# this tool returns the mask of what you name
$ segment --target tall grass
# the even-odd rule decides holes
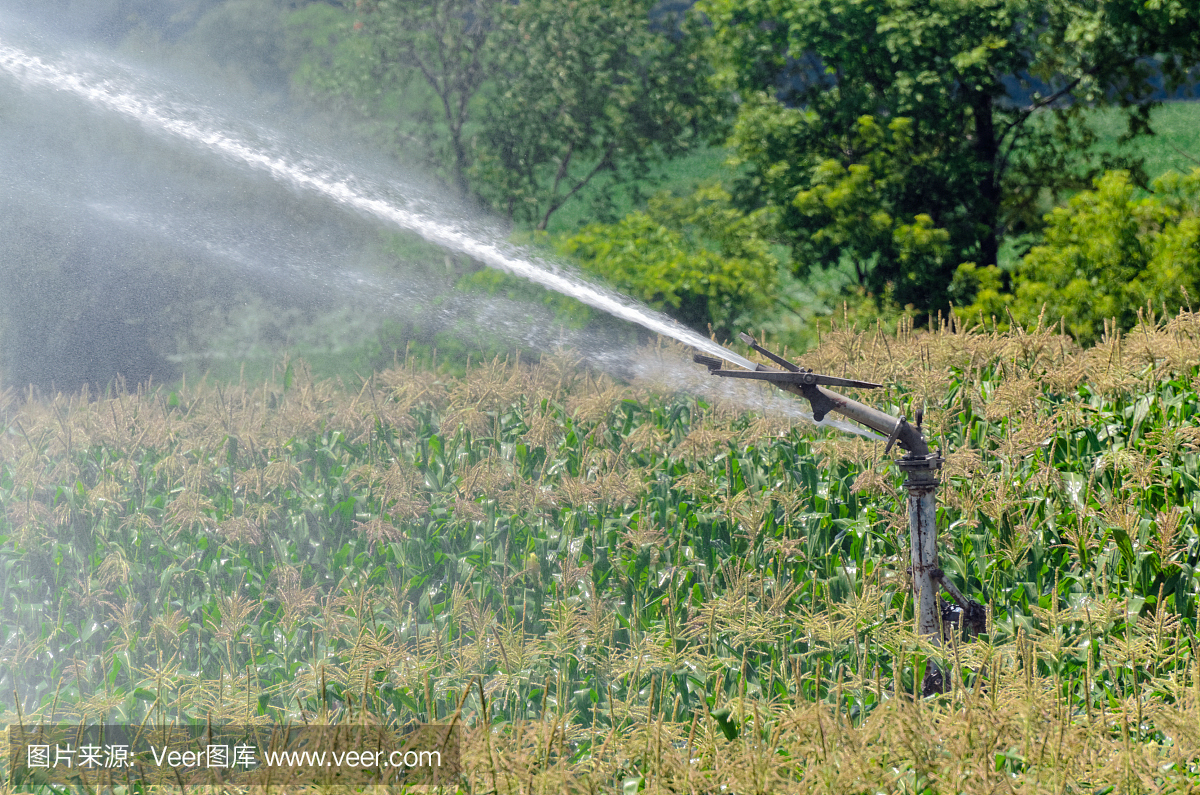
[[[942,326],[928,332],[834,329],[804,361],[815,370],[887,383],[870,401],[907,416],[923,405],[929,435],[947,453],[939,513],[942,565],[961,589],[990,607],[988,633],[934,647],[914,636],[901,480],[879,443],[815,430],[725,404],[620,385],[557,357],[529,364],[493,360],[456,379],[407,365],[380,372],[350,391],[312,378],[303,362],[283,363],[268,382],[21,400],[6,394],[0,443],[1,691],[17,697],[0,721],[323,722],[458,722],[468,727],[463,792],[773,792],[1186,791],[1200,784],[1200,661],[1195,644],[1200,536],[1196,529],[1200,316],[1185,312],[1080,350],[1052,328],[1004,334]],[[931,655],[950,675],[950,692],[930,699],[914,696]]]

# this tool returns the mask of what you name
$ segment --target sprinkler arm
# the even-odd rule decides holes
[[[794,387],[784,384],[777,384],[780,388],[807,399],[812,406],[814,419],[819,423],[831,409],[854,421],[888,437],[886,452],[896,443],[917,457],[927,455],[929,450],[919,428],[911,424],[904,418],[897,418],[837,393],[815,385]]]
[[[742,334],[740,338],[756,351],[780,365],[784,370],[759,363],[755,370],[723,370],[721,360],[698,354],[694,358],[695,362],[706,366],[714,376],[767,381],[783,390],[807,399],[812,407],[813,419],[820,423],[830,411],[834,411],[879,433],[888,437],[888,452],[895,442],[914,456],[926,456],[930,452],[920,430],[902,418],[897,418],[835,392],[823,388],[823,386],[838,386],[860,388],[879,388],[881,384],[818,374],[809,369],[802,368],[760,346],[750,335]]]

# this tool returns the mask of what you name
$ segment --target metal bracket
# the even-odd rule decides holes
[[[892,447],[898,439],[903,430],[908,426],[907,420],[903,417],[898,420],[894,429],[888,439],[885,448],[884,454],[887,455],[890,451]]]
[[[942,611],[943,625],[950,624],[962,629],[967,637],[975,637],[987,631],[987,610],[982,604],[963,595],[941,568],[932,572],[933,577],[944,587],[955,603],[954,607],[943,605]]]
[[[756,370],[731,370],[719,369],[720,361],[713,358],[698,354],[693,357],[695,362],[706,365],[712,374],[722,377],[767,381],[780,385],[791,385],[802,388],[808,386],[826,386],[864,388],[881,388],[880,384],[819,374],[807,369],[799,368],[793,371],[781,371],[772,369]],[[717,367],[712,366],[712,362],[717,362]]]
[[[754,350],[789,371],[794,372],[799,371],[799,367],[759,345],[753,336],[743,332],[738,335],[741,341],[746,344]]]

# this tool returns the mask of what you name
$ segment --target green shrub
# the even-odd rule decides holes
[[[995,267],[977,268],[973,262],[959,266],[951,293],[973,296],[973,303],[961,312],[969,319],[1004,314],[1007,307],[1018,322],[1029,325],[1042,316],[1047,322],[1060,322],[1083,345],[1095,341],[1103,334],[1106,321],[1114,318],[1118,327],[1129,330],[1137,321],[1139,311],[1148,305],[1170,315],[1189,303],[1188,295],[1200,295],[1200,168],[1185,176],[1171,171],[1154,182],[1152,194],[1139,198],[1127,172],[1114,170],[1095,180],[1095,189],[1082,192],[1046,216],[1047,225],[1043,244],[1034,247],[1021,261],[1014,276],[1011,295],[1000,291],[1000,272]]]
[[[719,335],[727,335],[772,297],[778,274],[778,264],[763,234],[767,215],[762,211],[747,214],[729,206],[729,195],[718,186],[709,186],[684,199],[662,194],[652,198],[646,211],[631,213],[615,224],[592,224],[558,241],[558,250],[576,261],[587,271],[604,279],[612,286],[669,313],[682,322],[702,331],[710,327]]]

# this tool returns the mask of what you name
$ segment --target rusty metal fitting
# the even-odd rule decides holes
[[[908,490],[936,488],[940,484],[938,473],[945,462],[940,452],[920,456],[906,455],[896,460],[897,466],[908,476],[903,485]]]

